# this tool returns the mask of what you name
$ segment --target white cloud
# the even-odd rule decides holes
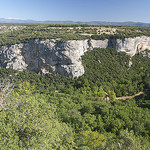
[[[15,18],[9,17],[5,19],[11,19],[22,20],[27,20],[25,19]]]

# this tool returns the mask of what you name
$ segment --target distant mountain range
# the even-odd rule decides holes
[[[96,25],[110,25],[125,26],[139,26],[146,27],[150,27],[150,23],[134,22],[112,22],[98,21],[94,21],[84,22],[80,21],[76,22],[72,21],[41,21],[29,20],[13,19],[0,18],[0,23],[33,23],[48,24],[81,24]]]

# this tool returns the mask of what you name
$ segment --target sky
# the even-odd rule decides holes
[[[9,18],[30,19],[40,21],[50,20],[51,21],[98,21],[123,22],[128,21],[141,22],[150,23],[150,0],[0,0],[0,18]]]

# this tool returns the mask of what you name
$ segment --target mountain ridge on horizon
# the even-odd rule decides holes
[[[124,26],[137,26],[146,27],[150,27],[150,23],[138,22],[129,21],[123,22],[116,22],[100,21],[52,21],[48,20],[42,21],[38,21],[30,19],[25,20],[25,19],[10,18],[6,19],[8,18],[0,18],[0,23],[32,23],[47,24],[80,24],[95,25],[109,25]]]

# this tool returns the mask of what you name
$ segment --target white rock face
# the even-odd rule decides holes
[[[85,73],[84,72],[84,67],[82,66],[81,57],[89,48],[88,44],[88,40],[75,40],[62,42],[59,40],[52,40],[49,39],[45,40],[30,40],[29,43],[11,45],[10,47],[6,46],[2,46],[0,49],[0,54],[1,66],[2,66],[6,68],[11,68],[22,71],[22,70],[27,69],[38,72],[44,73],[56,73],[67,76],[71,77],[80,76]]]
[[[116,47],[113,47],[119,51],[121,51],[125,52],[131,56],[133,56],[137,53],[139,53],[147,49],[150,49],[150,37],[143,36],[141,37],[130,38],[126,38],[123,40],[117,39],[116,42]]]
[[[93,40],[93,39],[89,42],[91,42],[91,46],[92,50],[94,48],[107,48],[108,46],[109,40],[108,39],[102,40]]]
[[[130,38],[126,38],[123,40],[118,39],[104,40],[74,40],[62,42],[60,39],[32,40],[31,40],[27,43],[16,44],[14,45],[8,46],[4,46],[0,47],[0,66],[2,66],[6,68],[11,68],[22,71],[22,70],[27,69],[38,72],[44,73],[57,73],[65,76],[72,77],[78,77],[84,74],[84,67],[82,66],[81,57],[86,51],[90,49],[91,50],[94,48],[113,48],[119,51],[123,51],[132,56],[136,54],[136,53],[140,53],[146,49],[150,49],[150,37],[142,36],[143,37]]]

